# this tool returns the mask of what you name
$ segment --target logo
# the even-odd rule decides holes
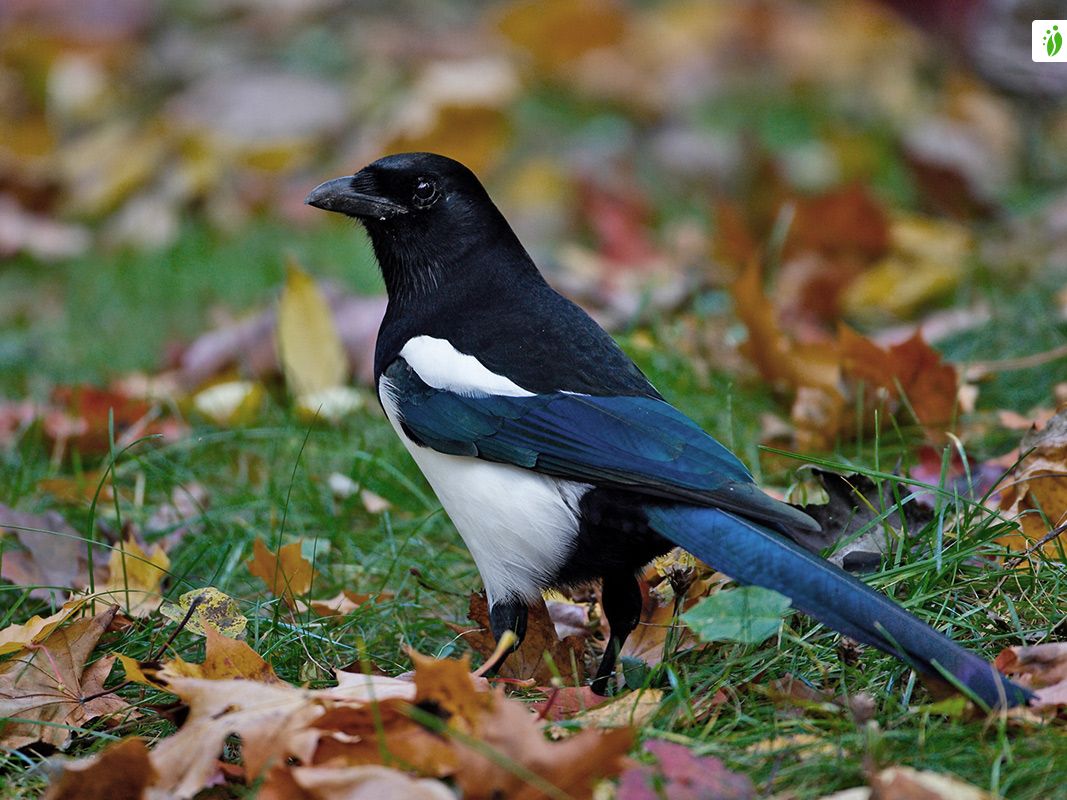
[[[1067,51],[1063,49],[1064,40],[1063,31],[1067,31],[1067,20],[1034,20],[1032,24],[1032,61],[1037,62],[1067,61]]]

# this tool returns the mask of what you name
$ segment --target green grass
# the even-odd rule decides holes
[[[307,427],[290,414],[282,394],[275,394],[253,428],[228,430],[199,425],[189,438],[173,444],[141,443],[119,457],[114,470],[119,502],[97,507],[99,527],[114,532],[121,518],[142,524],[176,489],[195,480],[209,489],[210,500],[192,532],[173,553],[168,597],[211,584],[237,598],[249,619],[248,641],[287,681],[324,683],[331,668],[364,658],[393,675],[409,669],[408,647],[443,658],[466,652],[446,623],[464,621],[468,594],[481,586],[473,561],[369,395],[366,409],[338,428]],[[806,799],[864,783],[865,769],[898,763],[947,772],[1012,799],[1067,797],[1058,766],[1067,763],[1067,737],[1051,729],[1018,729],[997,719],[970,721],[912,709],[930,698],[897,660],[866,650],[855,665],[842,662],[835,635],[794,614],[779,637],[761,646],[719,646],[671,658],[645,674],[644,682],[671,690],[643,736],[682,742],[751,776],[763,792]],[[237,237],[221,238],[191,226],[172,250],[157,255],[101,255],[47,269],[24,261],[0,272],[3,318],[0,322],[0,391],[14,398],[72,380],[103,380],[126,369],[156,370],[166,344],[204,330],[214,305],[251,309],[269,302],[283,279],[283,251],[293,251],[310,270],[367,290],[378,286],[365,241],[344,224],[300,234],[263,220]],[[1064,574],[1060,568],[1009,574],[975,560],[1005,528],[957,497],[942,498],[966,520],[960,540],[932,524],[901,539],[875,584],[964,644],[991,657],[1024,634],[1038,641],[1063,623]],[[666,321],[651,330],[652,347],[624,337],[624,343],[665,395],[758,468],[760,413],[783,410],[761,385],[710,369],[698,371],[679,351],[678,338]],[[243,566],[257,537],[272,547],[299,539],[320,570],[313,596],[330,597],[341,588],[394,595],[336,620],[289,614]],[[994,321],[945,348],[954,358],[999,358],[1061,343],[1063,326],[1039,320],[1051,304],[1037,292],[1023,290],[1005,301],[1003,288]],[[0,501],[34,512],[55,505],[36,482],[57,473],[40,430],[33,427],[14,448],[0,454]],[[835,692],[867,692],[878,702],[874,721],[858,727],[846,713],[802,713],[778,706],[753,688],[789,673]],[[875,468],[906,470],[916,442],[912,431],[890,429],[878,443],[846,443],[829,461],[893,481]],[[163,736],[174,727],[155,707],[163,697],[134,688],[121,691],[143,708],[145,716],[110,730],[98,725],[77,734],[71,753],[86,753],[120,735]],[[1047,405],[1052,384],[1067,377],[1058,365],[1030,376],[1000,376],[982,390],[987,407]],[[137,658],[157,657],[175,625],[153,618],[103,640],[98,653],[119,652]],[[0,755],[0,796],[33,796],[44,782],[38,753]],[[338,471],[389,500],[393,507],[381,515],[368,514],[357,496],[338,501],[331,493],[327,478]],[[22,587],[0,585],[0,618],[18,621],[46,609]],[[192,660],[202,657],[202,639],[183,631],[165,654]],[[753,750],[760,741],[802,734],[804,745],[771,754]],[[706,717],[695,718],[691,709],[722,687],[731,699]],[[1028,319],[1042,346],[1005,334],[1015,319]],[[92,522],[85,508],[61,508],[75,529],[88,534]],[[760,477],[780,486],[793,476],[776,470]],[[52,311],[38,315],[18,310],[35,302]],[[140,485],[144,503],[133,502]]]

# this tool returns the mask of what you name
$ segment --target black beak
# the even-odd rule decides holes
[[[314,188],[305,199],[306,204],[325,210],[341,213],[358,218],[387,218],[407,213],[407,208],[390,200],[372,193],[356,190],[371,181],[360,180],[361,172],[354,176],[348,176],[327,181]]]

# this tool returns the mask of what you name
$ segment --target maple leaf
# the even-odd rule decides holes
[[[302,595],[310,589],[315,575],[312,565],[302,556],[300,541],[282,546],[276,554],[271,552],[259,538],[253,541],[253,557],[246,563],[251,574],[262,579],[275,597],[281,597],[292,607],[295,603],[295,595]]]
[[[214,680],[242,679],[264,683],[284,683],[274,672],[272,667],[245,642],[225,636],[209,625],[205,628],[206,644],[205,660],[199,664],[188,663],[179,658],[167,663],[164,667],[165,674]]]
[[[40,741],[61,748],[77,729],[92,719],[128,708],[128,703],[113,695],[104,693],[103,684],[109,674],[114,658],[108,657],[86,667],[86,661],[117,612],[117,605],[93,617],[79,620],[66,627],[55,630],[28,652],[0,665],[0,718],[6,720],[0,730],[0,743],[15,748]]]
[[[88,758],[62,763],[59,774],[53,779],[42,800],[139,800],[147,788],[154,782],[156,775],[151,763],[148,750],[142,739],[130,738],[110,745],[100,752]]]
[[[122,604],[129,615],[138,618],[147,617],[162,604],[161,584],[168,574],[170,560],[161,546],[157,544],[150,555],[132,538],[112,550],[109,562],[109,577],[107,582],[99,591],[106,601]]]
[[[555,625],[549,615],[546,605],[543,601],[531,606],[525,636],[519,648],[509,655],[497,673],[500,677],[534,681],[538,686],[550,683],[558,673],[566,684],[577,684],[581,682],[584,671],[583,663],[584,637],[568,636],[561,640],[557,634]],[[483,593],[472,593],[470,597],[468,617],[481,627],[473,631],[460,625],[449,625],[453,630],[461,634],[467,643],[484,658],[488,658],[496,649],[496,641],[491,632],[487,599]]]
[[[51,511],[40,514],[21,513],[0,503],[0,531],[13,533],[23,550],[6,549],[0,565],[0,577],[22,586],[31,586],[30,596],[54,601],[66,599],[68,593],[65,589],[81,589],[88,585],[87,545],[82,536],[57,512]]]
[[[293,733],[303,729],[324,711],[309,692],[286,685],[255,683],[241,679],[217,680],[184,677],[163,672],[152,677],[189,705],[189,718],[177,733],[161,741],[152,754],[152,763],[158,774],[156,787],[179,798],[192,797],[216,776],[218,759],[229,736],[240,735],[245,778],[249,782],[256,780],[268,766],[301,754],[293,752]]]
[[[83,606],[85,602],[85,598],[77,598],[68,602],[56,613],[44,618],[36,615],[30,618],[26,623],[19,625],[12,625],[0,631],[0,656],[23,650],[44,640],[60,625]]]

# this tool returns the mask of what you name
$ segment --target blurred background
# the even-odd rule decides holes
[[[1030,19],[1054,14],[1041,4],[998,0],[821,0],[817,2],[626,2],[611,0],[360,2],[322,0],[7,0],[0,5],[0,389],[9,437],[33,413],[15,401],[57,402],[57,386],[108,384],[133,371],[169,377],[169,391],[193,392],[223,376],[269,380],[278,372],[270,315],[290,258],[323,282],[355,375],[365,381],[382,291],[366,240],[351,224],[302,205],[309,188],[393,151],[430,150],[456,157],[475,170],[554,284],[589,308],[637,354],[669,350],[701,381],[725,373],[730,384],[759,377],[776,392],[783,421],[799,383],[770,362],[783,341],[792,354],[833,341],[843,320],[887,347],[919,331],[955,362],[979,362],[977,407],[1026,409],[1050,401],[1067,368],[1061,356],[1067,263],[1067,116],[1061,110],[1067,67],[1030,61]],[[981,363],[1051,353],[1006,374],[980,369]],[[843,420],[827,435],[794,436],[800,446],[829,447]],[[753,340],[753,310],[766,307],[763,343]],[[739,289],[746,266],[758,262],[761,272]]]

